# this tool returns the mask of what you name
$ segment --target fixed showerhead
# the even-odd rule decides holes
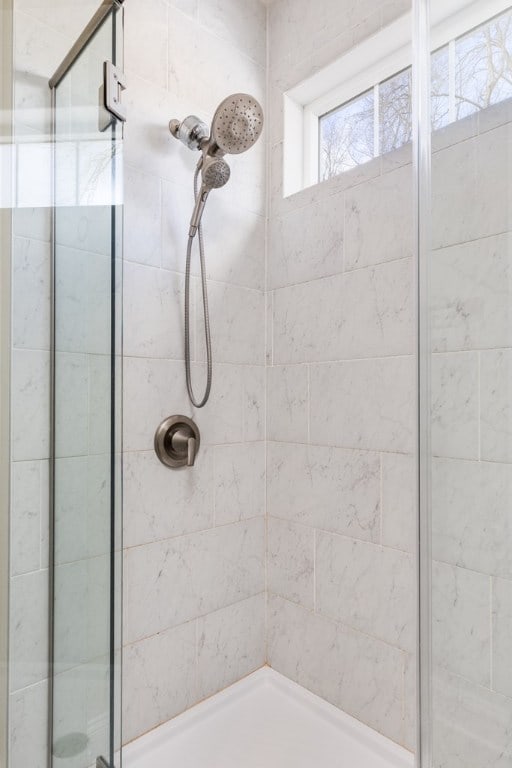
[[[242,93],[236,93],[223,100],[217,109],[213,117],[210,135],[210,144],[214,150],[210,153],[215,155],[215,148],[219,148],[225,154],[240,154],[251,148],[260,136],[263,128],[263,111],[257,100],[248,94]]]

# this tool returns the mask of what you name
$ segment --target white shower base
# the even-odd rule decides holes
[[[415,760],[409,752],[269,668],[263,668],[232,686],[134,741],[123,750],[123,768],[270,768],[412,768]]]

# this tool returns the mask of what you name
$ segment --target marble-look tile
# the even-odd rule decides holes
[[[56,301],[59,321],[56,328],[56,350],[66,352],[93,352],[99,354],[110,354],[111,266],[109,257],[59,245],[56,251]]]
[[[208,279],[260,290],[265,288],[265,219],[263,215],[249,211],[241,205],[230,185],[223,192],[219,190],[210,196],[203,220],[205,259]],[[162,191],[162,265],[170,270],[185,272],[189,224],[194,205],[193,194],[193,170],[185,174],[180,175],[180,184],[163,180]],[[198,242],[197,238],[193,245],[192,264],[192,274],[198,274],[199,266]]]
[[[302,208],[293,210],[285,215],[272,217],[269,229],[268,288],[275,288],[337,274],[343,272],[344,202],[343,194],[337,194]]]
[[[415,575],[413,558],[408,554],[373,544],[319,531],[316,538],[315,576],[316,610],[346,625],[408,651],[413,651],[415,639],[414,601],[415,593],[411,586],[414,582]]]
[[[13,210],[13,216],[12,223],[14,236],[34,240],[45,242],[49,244],[51,240],[51,208],[21,208],[19,207]]]
[[[510,175],[512,171],[512,154],[510,148],[512,137],[512,126],[509,122],[492,130],[481,134],[475,140],[476,166],[476,182],[477,205],[473,213],[475,218],[474,225],[474,233],[478,238],[512,230],[512,217],[509,204],[510,194]]]
[[[431,450],[434,455],[470,459],[479,459],[479,373],[478,352],[463,352],[450,354],[436,354],[431,356],[431,372],[430,376],[431,398],[430,414],[431,422]]]
[[[265,339],[263,330],[265,322],[265,301],[263,292],[223,283],[210,282],[208,289],[208,297],[212,335],[212,345],[214,358],[218,363],[258,364],[263,365],[265,361]],[[196,282],[196,313],[197,359],[204,361],[206,356],[203,328],[203,318],[202,289],[199,281]]]
[[[455,121],[441,128],[437,129],[432,132],[432,152],[434,153],[465,141],[477,135],[478,131],[478,112],[464,118],[455,120]],[[483,113],[488,110],[482,110]]]
[[[89,389],[88,394],[87,417],[88,422],[87,431],[89,454],[105,454],[110,451],[111,429],[111,403],[109,395],[112,377],[112,360],[110,355],[87,355]],[[121,370],[116,370],[117,381],[121,381]],[[121,419],[117,418],[117,427],[121,428]],[[122,361],[118,360],[119,366]]]
[[[11,398],[12,418],[12,459],[16,461],[47,458],[49,454],[49,439],[50,357],[49,352],[29,350],[13,350],[11,375],[12,389]]]
[[[510,99],[488,106],[475,114],[478,119],[478,133],[481,134],[505,124],[512,122],[512,105]]]
[[[198,698],[203,698],[212,695],[257,669],[265,663],[265,597],[264,593],[227,607],[197,620],[198,647],[197,654]]]
[[[112,305],[112,261],[110,255],[106,256],[102,254],[86,254],[87,266],[87,279],[85,293],[86,302],[85,327],[85,349],[88,353],[110,355],[112,350],[111,327]],[[70,351],[79,351],[73,344]]]
[[[493,578],[492,584],[492,689],[512,699],[512,669],[510,663],[510,640],[512,636],[512,581],[498,578]]]
[[[329,447],[283,444],[269,442],[267,448],[267,511],[269,515],[361,539],[378,542],[380,537],[380,466],[378,456],[366,451],[362,452]]]
[[[10,764],[11,768],[22,768],[27,765],[33,768],[47,768],[47,747],[48,717],[47,710],[48,698],[47,681],[42,681],[10,695],[9,700],[9,717],[10,721],[9,736]]]
[[[509,282],[512,276],[512,236],[505,234],[475,241],[434,252],[431,258],[430,294],[431,298],[431,334],[433,351],[455,351],[510,346],[511,335]]]
[[[311,610],[314,606],[315,532],[312,528],[288,521],[269,517],[267,528],[267,586],[270,593],[276,594]]]
[[[124,249],[123,256],[125,260],[155,266],[160,266],[161,260],[161,250],[160,225],[162,214],[168,215],[161,201],[161,181],[157,176],[144,173],[137,168],[125,165],[124,174],[124,188],[125,192],[124,209]]]
[[[258,0],[212,0],[212,2],[198,3],[198,23],[206,28],[210,33],[235,46],[245,55],[249,56],[264,67],[266,60],[266,13],[265,6]]]
[[[56,563],[67,563],[108,553],[110,548],[110,453],[90,456],[58,458],[55,463],[55,513],[56,523],[55,556]]]
[[[36,571],[31,573],[13,577],[10,584],[10,597],[11,601],[10,614],[10,690],[13,692],[44,680],[47,674],[48,648],[48,631],[47,627],[48,607],[48,571]]]
[[[209,279],[260,290],[265,289],[265,220],[264,216],[247,210],[239,205],[234,193],[228,187],[225,196],[210,196],[208,203],[208,217],[205,221],[204,227],[207,274]],[[236,168],[233,172],[239,174]]]
[[[410,258],[290,287],[276,290],[274,294],[274,363],[292,363],[337,360],[411,353],[413,348],[412,291],[412,266]]]
[[[307,443],[308,438],[308,371],[306,365],[297,365],[295,366],[275,366],[267,368],[267,440]]]
[[[378,4],[373,0],[364,0],[357,2],[350,0],[341,4],[335,0],[327,0],[314,6],[306,0],[284,0],[269,7],[269,45],[270,69],[273,79],[279,81],[291,77],[297,69],[297,65],[305,61],[309,70],[326,63],[318,60],[321,49],[331,44],[332,49],[331,54],[333,60],[337,51],[339,56],[345,47],[336,42],[341,30],[350,32],[359,26],[378,9]]]
[[[93,206],[83,205],[76,206],[66,206],[66,216],[59,217],[56,233],[56,241],[58,245],[91,253],[95,253],[110,257],[111,249],[111,209],[109,205]]]
[[[124,266],[123,335],[124,353],[129,356],[158,357],[176,359],[184,359],[184,325],[183,314],[184,292],[184,279],[182,275],[155,268],[126,262]],[[192,345],[192,355],[194,355],[194,345]]]
[[[301,607],[277,597],[271,597],[269,605],[269,663],[273,668],[397,742],[402,738],[403,721],[402,717],[404,656],[402,652],[385,643],[332,622]]]
[[[267,90],[267,116],[268,140],[270,147],[284,140],[284,94],[282,90],[273,83],[273,79],[270,78],[271,82],[268,83]]]
[[[383,175],[394,171],[407,165],[411,166],[413,158],[413,146],[412,142],[408,142],[400,147],[385,153],[380,156],[381,175]]]
[[[239,601],[262,592],[264,588],[264,519],[256,518],[251,520],[215,528],[211,530],[128,549],[125,554],[125,641],[129,643]]]
[[[123,674],[124,703],[123,712],[123,740],[127,742],[173,717],[188,708],[197,700],[196,685],[196,622],[190,622],[124,647]]]
[[[412,166],[405,166],[359,186],[346,194],[345,269],[351,269],[412,256],[413,252],[413,224],[414,216],[412,187],[413,183],[413,175]]]
[[[231,443],[242,442],[244,437],[244,422],[250,420],[251,427],[245,427],[246,431],[252,432],[256,412],[262,419],[264,391],[264,382],[262,382],[260,400],[256,400],[253,390],[244,390],[247,370],[236,366],[214,364],[211,397],[207,408],[200,411],[193,409],[189,402],[185,386],[184,362],[126,357],[124,361],[124,381],[125,403],[130,403],[130,407],[124,409],[124,450],[152,450],[154,434],[157,427],[162,420],[173,413],[181,413],[195,419],[200,429],[203,444]],[[192,365],[193,388],[199,392],[205,377],[205,365]],[[246,439],[264,439],[260,435]]]
[[[476,157],[475,138],[454,145],[434,154],[432,158],[432,245],[434,249],[471,240],[478,236],[479,206],[480,193],[476,181]]]
[[[124,547],[130,547],[206,529],[212,527],[214,518],[213,495],[213,451],[206,447],[201,447],[194,468],[173,472],[159,462],[154,451],[140,452],[125,452],[124,457]]]
[[[88,645],[87,641],[88,627],[88,622],[92,618],[89,614],[88,595],[89,588],[88,579],[89,572],[88,561],[84,559],[76,562],[58,563],[55,569],[55,618],[54,622],[55,660],[55,672],[59,674],[78,666],[86,661],[88,657]],[[97,606],[98,611],[106,607],[104,598]]]
[[[163,88],[167,87],[168,51],[167,26],[168,20],[168,4],[163,0],[135,0],[125,11],[125,65],[128,73],[133,70],[137,75]]]
[[[273,366],[273,304],[274,296],[272,291],[268,291],[265,293],[266,309],[266,325],[265,329],[266,341],[266,366]]]
[[[169,0],[169,5],[173,6],[182,12],[194,18],[197,16],[198,4],[198,0]]]
[[[242,400],[243,422],[243,438],[247,441],[260,441],[266,439],[266,368],[263,366],[245,366],[242,371]]]
[[[434,561],[432,569],[432,643],[434,664],[448,669],[453,672],[482,685],[490,687],[491,653],[491,603],[490,577],[450,565]]]
[[[214,483],[215,505],[215,525],[222,525],[258,516],[265,515],[265,442],[253,442],[244,444],[220,446],[214,448]]]
[[[401,743],[412,752],[417,752],[418,733],[417,712],[417,663],[415,654],[408,654],[405,656],[404,701],[403,715],[404,723],[404,734]]]
[[[50,247],[48,243],[16,237],[14,241],[12,289],[13,294],[12,341],[14,347],[30,349],[49,349],[50,345]]]
[[[512,578],[512,553],[510,545],[512,538],[512,522],[509,509],[512,492],[512,466],[507,464],[461,461],[446,459],[434,459],[432,465],[432,552],[434,559],[486,574]]]
[[[184,273],[186,268],[186,255],[190,222],[191,217],[194,207],[193,184],[193,169],[187,174],[183,173],[182,183],[162,179],[161,248],[161,263],[164,268],[172,271]],[[191,264],[191,275],[197,275],[199,266],[198,243],[196,238],[193,249]],[[211,242],[209,237],[205,247],[205,259],[208,268],[211,260]]]
[[[169,61],[169,89],[173,97],[181,101],[188,100],[193,92],[196,105],[196,114],[209,121],[219,103],[228,93],[244,92],[251,93],[263,104],[265,79],[263,67],[241,53],[240,49],[231,42],[225,39],[221,42],[216,34],[170,7],[168,45],[172,54]],[[215,77],[198,78],[195,73],[200,72],[215,72]],[[217,16],[216,24],[226,26],[227,20]],[[240,7],[237,16],[244,15]],[[247,34],[254,34],[254,28],[251,32],[247,30]],[[225,4],[231,0],[222,0]]]
[[[486,350],[480,353],[480,406],[481,410],[480,423],[481,458],[486,460],[495,461],[512,462],[512,393],[511,384],[512,362],[512,350]]]
[[[90,388],[89,384],[89,365],[88,356],[82,353],[62,352],[56,352],[55,359],[55,453],[57,457],[86,455],[88,451],[89,397]],[[102,392],[103,399],[109,395],[110,386]]]
[[[38,77],[43,78],[47,81],[69,49],[69,40],[62,29],[56,29],[54,25],[48,25],[48,9],[42,8],[35,12],[22,6],[20,8],[16,7],[15,22],[16,35],[14,41],[14,54],[17,70]],[[80,33],[81,27],[77,26],[76,35]],[[27,6],[27,2],[23,0],[23,4]],[[84,26],[87,19],[83,22]]]
[[[470,681],[443,670],[435,670],[433,694],[434,764],[439,768],[482,768],[482,766],[498,766],[508,768],[512,765],[512,751],[509,746],[512,735],[512,700],[491,691]]]
[[[382,484],[382,545],[412,553],[416,551],[417,541],[417,462],[415,457],[411,455],[387,453],[381,453]]]
[[[11,575],[15,576],[37,570],[41,567],[41,551],[43,524],[43,516],[48,514],[47,506],[49,501],[42,496],[45,490],[44,479],[44,468],[45,462],[38,461],[14,462],[11,467],[12,486],[11,495],[10,566]]]
[[[312,365],[310,373],[310,416],[311,420],[310,439],[314,443],[375,450],[410,452],[414,451],[414,410],[415,406],[414,361],[412,357],[395,357],[386,359],[362,360],[334,364]]]
[[[193,105],[188,100],[184,103],[176,98],[176,94],[142,79],[132,72],[130,76],[129,86],[123,95],[123,100],[130,118],[125,125],[124,156],[129,169],[137,168],[143,175],[150,174],[156,179],[160,178],[191,183],[194,169],[197,159],[192,152],[186,152],[182,144],[174,139],[169,130],[169,119],[173,117],[181,119],[188,114],[194,113]],[[147,224],[153,220],[155,212],[150,206],[142,219]],[[148,229],[153,249],[156,238],[161,233]],[[137,205],[136,189],[127,185],[127,192],[134,195],[133,202]],[[151,181],[151,198],[156,201],[157,189]],[[137,252],[144,248],[144,241],[140,240]],[[133,182],[138,178],[134,175]]]
[[[44,28],[49,27],[57,39],[57,32],[62,36],[63,40],[73,42],[80,33],[97,9],[97,3],[93,0],[83,0],[72,15],[68,14],[61,4],[56,2],[49,4],[41,0],[17,0],[16,6],[19,11],[23,12],[34,25],[39,22],[34,28],[39,30],[39,35],[42,34],[40,24],[45,25]],[[61,50],[47,50],[42,60],[55,68],[60,62]],[[19,36],[23,41],[23,33]]]

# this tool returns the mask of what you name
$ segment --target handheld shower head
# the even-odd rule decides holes
[[[201,169],[203,186],[209,190],[223,187],[228,181],[230,177],[230,168],[228,164],[223,158],[211,157],[208,156],[203,159]]]
[[[194,177],[194,187],[195,205],[190,223],[186,257],[184,326],[185,338],[185,365],[187,388],[190,400],[194,406],[200,408],[205,405],[209,398],[212,379],[212,353],[207,294],[207,285],[203,238],[199,229],[207,198],[211,190],[222,187],[228,182],[230,175],[230,168],[223,158],[224,154],[240,154],[251,148],[260,136],[263,128],[263,111],[256,98],[244,93],[236,93],[223,100],[215,112],[209,136],[207,126],[196,116],[191,115],[181,122],[175,119],[170,121],[169,128],[173,136],[191,149],[201,150],[201,156],[197,165]],[[191,371],[190,328],[190,281],[193,240],[198,230],[205,333],[207,360],[207,381],[204,396],[200,400],[195,397],[192,384]],[[197,179],[201,171],[202,181],[200,192],[197,191]]]
[[[202,182],[200,193],[197,197],[194,210],[191,219],[189,233],[189,237],[194,237],[200,224],[206,201],[211,190],[223,187],[228,181],[230,177],[230,168],[227,162],[223,158],[206,156],[201,157],[197,168],[201,168]]]
[[[226,154],[239,154],[245,152],[253,146],[261,134],[263,127],[263,111],[257,100],[248,94],[242,93],[236,93],[223,100],[215,112],[212,122],[210,140],[210,154],[215,154],[217,149]]]

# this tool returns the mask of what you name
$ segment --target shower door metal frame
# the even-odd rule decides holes
[[[7,765],[8,755],[8,731],[9,651],[9,584],[10,564],[9,541],[10,515],[10,456],[11,346],[11,286],[12,208],[0,208],[0,765]],[[12,113],[13,95],[13,15],[12,0],[0,0],[0,116],[0,144],[13,145]],[[6,173],[11,184],[11,167],[8,159]]]
[[[431,524],[430,363],[430,340],[428,302],[429,290],[429,260],[431,249],[431,173],[430,0],[413,0],[413,140],[415,241],[415,296],[417,339],[416,390],[417,458],[416,468],[417,510],[417,686],[416,749],[415,760],[417,768],[432,768],[432,685]]]
[[[55,645],[54,628],[54,612],[55,590],[54,570],[55,564],[55,399],[56,395],[55,376],[56,321],[55,310],[56,287],[55,283],[56,273],[56,198],[55,181],[56,107],[56,89],[110,15],[124,8],[124,0],[104,0],[77,40],[49,80],[51,104],[51,117],[52,173],[51,256],[50,301],[51,313],[50,317],[51,331],[50,360],[50,426],[49,517],[49,550],[48,657],[47,768],[52,768],[53,762],[54,706],[54,679],[53,670]],[[114,754],[114,726],[113,722],[114,694],[113,664],[114,658],[114,597],[113,593],[114,559],[111,552],[111,575],[110,598],[111,605],[110,628],[110,689],[109,693],[110,717],[110,759]],[[97,768],[115,768],[113,762],[109,766],[100,755],[97,760]],[[113,541],[113,494],[114,483],[112,475],[111,508],[111,540]],[[115,211],[112,205],[112,227],[115,226]],[[114,341],[115,327],[113,322],[111,332]],[[112,380],[112,403],[114,396],[113,392],[115,384]],[[112,364],[115,365],[115,356],[112,351]],[[113,47],[115,48],[115,25]]]

